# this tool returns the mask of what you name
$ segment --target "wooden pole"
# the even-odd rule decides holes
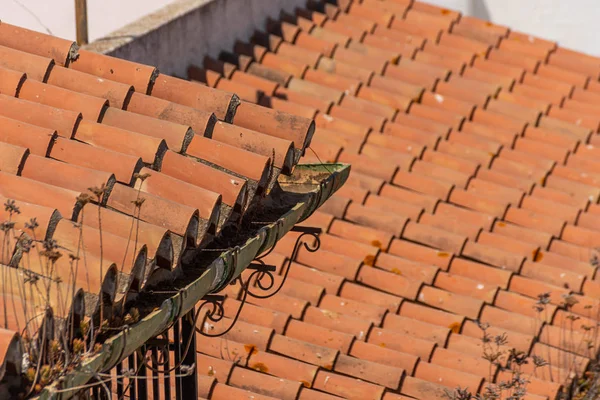
[[[87,0],[75,0],[75,9],[76,29],[76,33],[77,43],[80,45],[84,45],[88,43],[88,30],[87,7]]]

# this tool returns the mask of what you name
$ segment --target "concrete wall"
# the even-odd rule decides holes
[[[48,34],[48,30],[54,35],[72,40],[76,40],[74,0],[0,0],[0,19],[6,22]],[[163,7],[174,0],[88,0],[88,28],[89,40],[93,41],[110,33],[115,30]]]
[[[512,29],[540,37],[558,41],[560,45],[588,53],[593,55],[600,56],[600,42],[596,29],[600,15],[600,3],[596,0],[455,0],[427,0],[428,2],[437,4],[444,7],[461,10],[464,14],[486,19],[496,23],[508,26]]]
[[[119,57],[147,64],[156,65],[161,72],[178,76],[185,76],[188,65],[193,64],[202,65],[203,56],[208,55],[215,56],[223,49],[231,50],[236,39],[247,40],[256,28],[263,28],[267,17],[277,17],[282,9],[290,11],[296,7],[305,4],[306,0],[179,0],[129,25],[110,34],[108,39],[102,39],[90,44],[86,48]]]

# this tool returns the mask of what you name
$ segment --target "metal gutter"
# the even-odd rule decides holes
[[[270,248],[296,224],[306,219],[342,186],[349,176],[350,166],[345,164],[305,164],[296,166],[293,176],[281,176],[279,182],[282,188],[301,193],[306,192],[307,196],[295,205],[274,223],[262,227],[255,236],[251,237],[242,245],[228,250],[215,259],[201,276],[175,295],[164,301],[160,308],[153,311],[138,322],[106,340],[99,353],[86,359],[81,365],[42,390],[36,398],[41,400],[52,399],[69,399],[92,378],[99,379],[98,373],[112,368],[146,342],[164,331],[182,316],[189,312],[205,295],[218,291],[240,274],[258,256]],[[301,190],[315,186],[315,190]]]

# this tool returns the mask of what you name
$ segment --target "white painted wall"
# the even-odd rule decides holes
[[[427,0],[427,1],[447,8],[460,10],[465,14],[489,20],[522,32],[548,39],[557,41],[562,46],[582,51],[600,57],[600,33],[597,29],[600,12],[600,2],[596,0]]]
[[[0,20],[16,25],[25,27],[36,31],[45,32],[49,29],[53,35],[73,40],[76,40],[74,0],[0,0]],[[90,41],[103,37],[127,24],[160,8],[174,0],[88,0],[88,33]]]

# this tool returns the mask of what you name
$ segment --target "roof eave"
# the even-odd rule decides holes
[[[131,354],[148,340],[166,330],[176,321],[195,307],[205,295],[219,290],[242,273],[255,258],[269,249],[298,223],[303,221],[311,215],[346,182],[350,172],[350,166],[346,164],[304,164],[297,166],[292,176],[281,176],[280,183],[284,188],[299,184],[306,188],[314,187],[306,193],[310,194],[295,205],[275,222],[261,228],[256,235],[249,238],[243,245],[228,250],[216,258],[201,276],[187,286],[177,294],[164,301],[161,307],[152,312],[138,322],[106,340],[97,354],[84,360],[82,364],[63,377],[60,384],[54,383],[48,386],[36,397],[41,400],[56,399],[66,400],[70,398],[93,377],[116,366],[120,361]]]

